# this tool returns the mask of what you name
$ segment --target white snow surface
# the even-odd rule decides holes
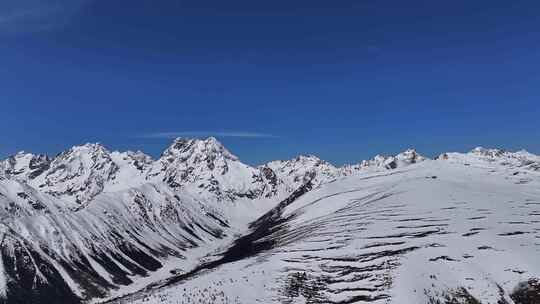
[[[314,156],[302,156],[286,161],[276,161],[257,167],[244,164],[213,137],[202,140],[178,138],[155,160],[141,152],[111,152],[99,144],[87,144],[69,149],[53,158],[22,152],[0,162],[0,232],[2,236],[0,278],[0,300],[26,296],[27,289],[52,297],[73,294],[73,298],[63,298],[66,303],[111,301],[121,303],[305,303],[434,303],[445,298],[470,296],[482,303],[514,303],[511,294],[519,283],[539,277],[540,199],[540,157],[524,151],[510,152],[494,149],[477,148],[468,153],[444,153],[435,160],[429,160],[411,149],[394,156],[379,156],[355,165],[337,167]],[[239,252],[235,246],[247,237],[252,244]],[[53,295],[48,287],[55,284]]]
[[[540,174],[520,159],[523,154],[486,155],[475,150],[469,153],[447,153],[448,157],[431,160],[391,171],[363,172],[328,183],[301,196],[283,208],[270,233],[260,237],[259,242],[273,240],[273,245],[250,256],[200,272],[171,286],[148,290],[121,299],[114,303],[397,303],[518,303],[512,295],[518,285],[540,276]],[[520,160],[509,163],[507,158]],[[527,153],[527,158],[537,158]]]

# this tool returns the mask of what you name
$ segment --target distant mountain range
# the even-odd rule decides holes
[[[21,152],[5,160],[0,163],[0,177],[21,181],[37,189],[41,192],[80,205],[86,204],[102,192],[114,192],[128,189],[148,183],[163,183],[174,189],[188,189],[193,192],[220,201],[231,201],[241,198],[282,197],[309,180],[319,184],[363,170],[384,168],[392,169],[427,159],[411,149],[394,156],[377,156],[371,160],[363,161],[359,164],[350,166],[336,167],[314,156],[302,156],[286,161],[273,161],[258,167],[252,167],[243,163],[214,138],[210,137],[204,140],[178,138],[162,153],[160,158],[155,160],[142,152],[111,152],[99,144],[88,144],[74,147],[52,158],[48,156]]]
[[[510,152],[494,149],[477,148],[467,153],[443,153],[433,161],[410,149],[393,156],[378,156],[357,164],[338,167],[311,155],[284,161],[275,161],[256,167],[244,164],[213,137],[202,140],[178,138],[155,160],[142,152],[111,152],[98,143],[76,146],[54,157],[21,152],[0,162],[0,230],[2,235],[0,261],[0,303],[68,303],[97,302],[132,294],[127,303],[147,298],[149,294],[134,293],[145,288],[148,292],[173,294],[175,299],[196,297],[176,294],[171,287],[199,269],[212,269],[231,262],[246,261],[263,252],[269,252],[268,261],[278,256],[276,250],[298,246],[306,262],[315,274],[325,272],[325,276],[316,278],[311,274],[304,279],[330,279],[316,296],[289,297],[291,302],[318,301],[309,303],[352,303],[367,299],[384,301],[405,296],[405,292],[394,294],[389,292],[395,285],[376,277],[368,284],[355,275],[343,280],[339,289],[337,278],[350,276],[351,272],[329,264],[350,263],[349,259],[379,259],[371,255],[350,257],[353,240],[371,238],[370,242],[354,247],[358,250],[368,245],[381,248],[404,243],[403,238],[416,238],[411,229],[432,227],[429,221],[409,223],[404,219],[422,216],[424,219],[442,217],[440,213],[429,214],[423,206],[430,195],[439,211],[457,206],[462,199],[471,202],[476,196],[504,191],[493,199],[529,199],[535,202],[540,195],[535,187],[540,180],[540,157],[524,151]],[[298,255],[277,259],[265,269],[275,275],[297,264],[275,266],[286,260],[303,259]],[[391,253],[388,267],[374,268],[374,272],[388,272],[388,280],[399,267],[398,255]],[[394,199],[367,217],[362,214],[371,208],[370,197],[388,201],[385,195]],[[517,220],[510,210],[502,207],[494,213],[502,216],[508,211],[508,221],[532,222],[536,211],[527,209],[531,216]],[[363,236],[363,225],[377,220],[376,212],[383,219],[369,236]],[[538,242],[540,227],[538,221],[528,228],[529,242]],[[444,298],[443,288],[418,292],[430,299]],[[438,225],[433,237],[455,232],[448,228],[457,223]],[[314,254],[323,248],[305,243],[316,235],[328,253]],[[515,301],[502,286],[497,300]],[[399,229],[385,224],[392,216],[403,221]],[[472,218],[486,206],[469,205]],[[407,240],[410,249],[427,245]],[[523,188],[504,188],[504,180]],[[324,206],[316,202],[343,196],[339,201],[329,200]],[[416,190],[420,193],[415,199],[404,194]],[[377,238],[375,234],[383,232],[393,237]],[[456,257],[441,254],[440,259],[448,261]],[[283,283],[296,272],[286,271]],[[438,191],[447,196],[444,202],[436,195]],[[463,191],[465,180],[469,180],[471,188]],[[247,243],[241,255],[234,251]],[[433,239],[433,247],[446,245]],[[154,303],[193,303],[160,301],[153,299]],[[445,294],[455,297],[462,290]],[[480,298],[474,292],[466,291],[469,296]],[[496,285],[503,285],[496,278],[491,278]],[[530,271],[540,271],[536,263]],[[347,288],[353,281],[361,285]],[[445,181],[444,186],[432,183]],[[266,299],[266,290],[260,297]]]

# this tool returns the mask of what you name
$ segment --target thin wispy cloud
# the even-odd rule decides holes
[[[182,131],[178,132],[160,132],[144,134],[137,136],[143,138],[157,138],[155,139],[163,138],[170,139],[180,137],[203,137],[207,136],[224,137],[249,138],[278,138],[280,137],[275,135],[264,133],[253,132],[235,131]]]
[[[0,34],[14,34],[43,31],[65,26],[80,9],[91,0],[4,0],[0,2]]]

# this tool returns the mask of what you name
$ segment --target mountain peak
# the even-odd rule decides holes
[[[218,141],[215,137],[209,137],[205,139],[189,138],[178,137],[173,142],[162,154],[162,157],[179,157],[186,160],[193,156],[196,160],[202,160],[207,158],[206,155],[210,158],[223,157],[237,162],[238,158],[225,148],[222,143]]]
[[[109,151],[105,146],[98,142],[94,143],[86,143],[81,145],[77,145],[70,148],[68,151],[74,152],[81,151],[86,151],[90,152],[97,151],[101,151],[109,153]]]
[[[369,160],[363,160],[358,167],[363,168],[380,168],[393,169],[405,166],[426,160],[427,158],[421,155],[414,148],[410,148],[394,156],[376,155],[373,159]]]
[[[492,157],[497,157],[502,155],[505,151],[501,149],[486,148],[479,146],[470,151],[470,153],[478,155],[480,155]]]
[[[321,162],[325,162],[317,156],[310,154],[302,154],[300,155],[299,155],[294,159],[295,161],[303,163],[308,162],[314,162],[318,163]]]
[[[404,161],[411,163],[414,163],[425,160],[426,158],[418,153],[415,148],[410,148],[396,155],[396,159]]]
[[[151,177],[158,176],[170,186],[174,188],[181,187],[189,184],[196,185],[200,191],[205,189],[222,197],[222,191],[229,190],[233,192],[240,192],[249,187],[252,183],[252,178],[256,170],[240,162],[238,158],[230,152],[214,137],[210,137],[205,139],[181,138],[176,138],[170,146],[162,153],[161,157],[155,164],[150,174]]]
[[[417,154],[417,150],[414,148],[409,148],[404,151],[399,154]]]
[[[4,175],[8,177],[13,176],[18,178],[27,179],[33,179],[48,169],[51,161],[46,155],[37,155],[23,151],[21,151],[16,154],[0,162],[0,175]]]
[[[36,179],[36,183],[50,194],[57,196],[61,196],[71,197],[76,203],[85,203],[89,201],[103,190],[106,181],[112,180],[119,169],[117,164],[112,159],[111,154],[104,146],[99,143],[88,143],[78,146],[74,146],[68,150],[60,154],[52,160],[46,174],[43,174]]]

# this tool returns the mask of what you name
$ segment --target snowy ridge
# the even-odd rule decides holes
[[[413,164],[427,160],[427,158],[417,153],[415,149],[407,149],[407,150],[396,155],[392,156],[377,155],[373,158],[369,160],[364,160],[357,164],[353,165],[346,165],[338,169],[341,176],[347,176],[363,172],[372,171],[370,172],[385,170],[391,170],[404,167]]]
[[[535,155],[524,150],[514,152],[498,149],[489,149],[478,147],[466,154],[458,153],[447,153],[441,154],[438,158],[461,162],[482,163],[495,163],[500,165],[504,168],[513,169],[519,169],[531,171],[540,171],[540,156]]]
[[[317,186],[344,176],[351,175],[363,170],[393,169],[425,160],[425,157],[421,156],[411,149],[394,156],[377,156],[373,159],[359,164],[339,168],[314,156],[300,156],[294,159],[285,161],[274,161],[258,167],[253,167],[243,163],[214,138],[203,139],[177,138],[162,154],[156,161],[142,152],[111,152],[98,143],[73,147],[51,159],[43,155],[35,155],[22,152],[5,160],[0,163],[0,177],[15,179],[28,184],[50,195],[79,204],[86,204],[101,192],[113,192],[141,186],[146,183],[165,183],[172,188],[182,188],[206,199],[222,201],[233,201],[240,198],[282,198],[308,181],[312,181]]]

